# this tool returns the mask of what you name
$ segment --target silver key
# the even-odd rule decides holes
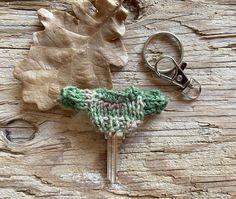
[[[106,132],[105,137],[107,140],[107,177],[108,181],[112,184],[116,183],[117,179],[117,172],[119,164],[119,156],[120,146],[124,138],[124,134],[122,133],[107,133]]]

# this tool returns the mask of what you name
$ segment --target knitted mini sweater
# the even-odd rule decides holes
[[[146,115],[159,114],[166,106],[168,102],[168,98],[159,90],[143,91],[139,89],[134,87],[130,87],[122,91],[118,91],[110,90],[103,88],[99,88],[91,90],[87,89],[80,89],[73,86],[69,86],[62,89],[60,94],[58,98],[59,103],[66,108],[69,108],[78,111],[84,110],[88,112],[89,117],[94,125],[100,132],[107,133],[127,133],[136,129],[140,125]]]

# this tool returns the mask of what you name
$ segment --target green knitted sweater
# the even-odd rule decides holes
[[[118,91],[110,90],[103,88],[98,88],[93,90],[85,89],[80,89],[73,86],[68,86],[61,90],[61,92],[58,98],[58,102],[63,106],[77,111],[84,110],[88,112],[89,117],[94,125],[100,132],[107,133],[113,133],[120,132],[127,133],[131,131],[136,129],[143,120],[145,116],[153,114],[159,114],[166,106],[168,102],[168,98],[159,90],[143,91],[139,89],[134,87],[130,87],[122,91]]]

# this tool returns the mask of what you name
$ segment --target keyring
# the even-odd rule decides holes
[[[145,42],[143,50],[143,57],[147,67],[154,71],[158,77],[172,83],[180,88],[180,92],[189,99],[192,100],[198,98],[201,92],[201,85],[198,81],[193,78],[188,79],[188,78],[184,73],[185,68],[187,67],[187,63],[183,62],[184,53],[183,46],[179,39],[175,34],[168,32],[159,32],[149,37],[147,41]],[[180,61],[178,62],[171,56],[163,54],[157,59],[155,65],[151,65],[151,64],[147,59],[146,54],[147,48],[151,41],[155,38],[157,39],[158,38],[162,36],[166,36],[174,40],[177,44],[179,48],[180,52]],[[174,66],[170,69],[163,69],[165,70],[159,68],[159,63],[164,60],[168,60],[171,61]]]
[[[148,39],[145,43],[143,49],[143,56],[145,63],[146,61],[146,66],[150,68],[151,70],[155,71],[155,67],[151,65],[151,64],[147,59],[146,53],[148,45],[150,44],[152,40],[154,40],[155,37],[157,39],[162,36],[166,36],[175,40],[175,41],[178,45],[180,52],[180,57],[181,55],[180,59],[179,64],[182,62],[184,54],[184,52],[182,44],[176,35],[170,32],[164,31],[160,32],[159,32],[155,34],[154,34],[148,38]],[[168,71],[168,69],[166,70],[160,70],[164,72]]]

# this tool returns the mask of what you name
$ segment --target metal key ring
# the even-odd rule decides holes
[[[147,41],[145,43],[143,49],[143,57],[147,67],[148,67],[152,70],[155,71],[155,66],[152,66],[150,62],[147,59],[146,53],[148,46],[154,38],[158,39],[158,37],[165,36],[166,36],[175,40],[176,44],[177,43],[180,50],[180,59],[178,63],[177,61],[177,64],[181,64],[182,60],[183,60],[184,54],[183,46],[178,37],[174,34],[170,32],[166,31],[161,31],[163,32],[159,32],[149,37]],[[167,72],[173,69],[169,69],[163,70],[163,69],[158,71],[163,72]]]
[[[201,92],[201,85],[198,81],[193,78],[188,78],[184,73],[184,71],[187,65],[187,63],[183,62],[184,52],[182,44],[179,39],[175,34],[168,32],[159,32],[149,37],[147,41],[145,42],[143,50],[143,57],[147,67],[148,67],[153,71],[155,72],[158,77],[167,81],[179,87],[180,88],[180,92],[190,100],[194,100],[198,98]],[[163,54],[159,56],[160,57],[156,59],[156,63],[153,67],[150,62],[147,60],[146,53],[148,45],[149,45],[154,38],[157,38],[163,35],[173,39],[177,43],[180,50],[180,61],[178,62],[172,57],[168,55]],[[172,68],[168,69],[160,69],[158,64],[165,59],[169,59],[174,65]]]

